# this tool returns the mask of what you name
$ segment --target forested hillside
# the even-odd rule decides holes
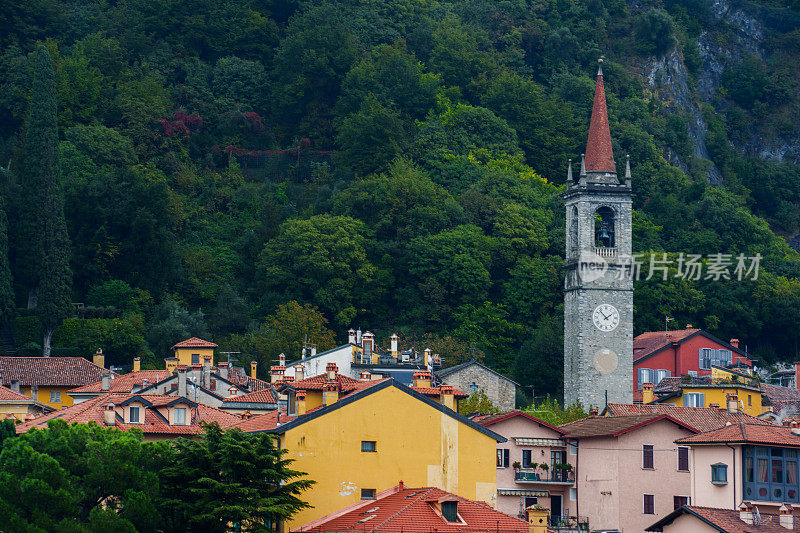
[[[174,342],[191,335],[207,336],[243,360],[259,359],[263,371],[280,350],[295,358],[306,332],[321,349],[345,340],[349,326],[372,330],[383,344],[396,331],[404,346],[432,347],[454,363],[474,355],[540,393],[560,393],[562,360],[564,220],[562,194],[568,158],[578,163],[585,144],[598,58],[602,55],[615,156],[619,169],[630,153],[635,194],[634,247],[637,252],[763,255],[757,281],[654,278],[635,284],[635,327],[637,332],[690,323],[725,339],[736,336],[762,361],[797,360],[800,317],[800,256],[789,246],[800,224],[800,1],[622,0],[390,0],[309,2],[270,0],[119,0],[115,2],[36,0],[30,2],[0,1],[0,154],[10,270],[0,257],[0,302],[11,277],[16,311],[3,312],[20,350],[37,351],[42,327],[29,303],[25,161],[28,118],[40,103],[31,100],[36,42],[44,43],[54,64],[58,109],[58,143],[65,218],[71,244],[72,301],[85,304],[80,319],[69,319],[53,333],[55,352],[88,355],[102,345],[111,364],[123,364],[139,353],[156,364]],[[5,225],[0,208],[0,252],[5,252]]]

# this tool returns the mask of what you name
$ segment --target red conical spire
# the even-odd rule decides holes
[[[603,79],[602,64],[601,58],[597,76],[597,81],[589,132],[585,154],[586,171],[601,171],[616,172],[611,141]]]

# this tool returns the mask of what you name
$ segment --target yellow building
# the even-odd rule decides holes
[[[212,342],[207,341],[194,337],[182,341],[173,346],[175,362],[176,365],[184,365],[188,366],[197,365],[203,365],[205,356],[211,356],[211,365],[214,366],[214,350],[218,345]]]
[[[107,372],[102,365],[93,363],[82,357],[5,357],[0,357],[0,385],[6,386],[40,402],[56,409],[73,405],[73,398],[67,394],[69,390],[101,380],[103,372]],[[102,363],[102,353],[94,357],[96,361]]]
[[[249,432],[265,431],[277,435],[281,447],[288,450],[287,458],[293,460],[292,468],[306,473],[316,484],[300,497],[314,506],[297,514],[286,527],[285,532],[362,500],[374,499],[379,492],[394,486],[401,480],[408,485],[437,487],[472,500],[482,500],[494,505],[496,490],[495,450],[497,442],[506,442],[505,438],[457,414],[452,387],[442,387],[440,403],[390,378],[375,380],[356,380],[339,374],[332,362],[326,374],[282,385],[280,389],[288,398],[288,408],[241,422],[238,426]]]
[[[670,378],[666,378],[654,389],[646,383],[643,389],[643,404],[654,402],[664,404],[691,407],[714,407],[731,410],[737,410],[753,416],[758,416],[764,413],[765,409],[762,404],[762,395],[757,378],[735,369],[712,366],[712,375],[708,377],[693,377],[689,376]]]
[[[42,414],[51,412],[55,409],[49,406],[13,390],[0,386],[0,420],[12,418],[20,422],[24,422],[32,419]]]

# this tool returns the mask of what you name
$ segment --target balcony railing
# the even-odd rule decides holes
[[[548,529],[552,531],[567,533],[565,532],[589,532],[589,522],[588,517],[582,516],[559,516],[551,515],[548,519]]]
[[[519,470],[515,472],[515,481],[522,483],[560,483],[569,484],[574,483],[575,479],[574,471],[557,471],[542,472],[542,473],[531,471]]]
[[[599,247],[595,247],[595,255],[605,258],[612,258],[617,256],[617,249],[615,248]]]

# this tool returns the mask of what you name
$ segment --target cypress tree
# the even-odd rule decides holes
[[[0,195],[0,325],[6,324],[8,320],[13,313],[14,307],[14,300],[12,280],[8,256],[8,244],[7,221],[4,205],[4,201],[2,195]]]
[[[54,68],[48,50],[40,43],[35,51],[33,84],[31,93],[30,114],[26,136],[22,186],[24,201],[22,207],[27,214],[22,229],[25,233],[36,232],[30,242],[24,243],[26,259],[30,261],[29,265],[23,265],[23,270],[33,270],[27,281],[34,283],[30,287],[39,287],[35,305],[43,336],[43,355],[49,356],[52,332],[68,315],[71,305],[71,272],[69,266],[70,244],[65,221],[58,151],[57,99]]]

